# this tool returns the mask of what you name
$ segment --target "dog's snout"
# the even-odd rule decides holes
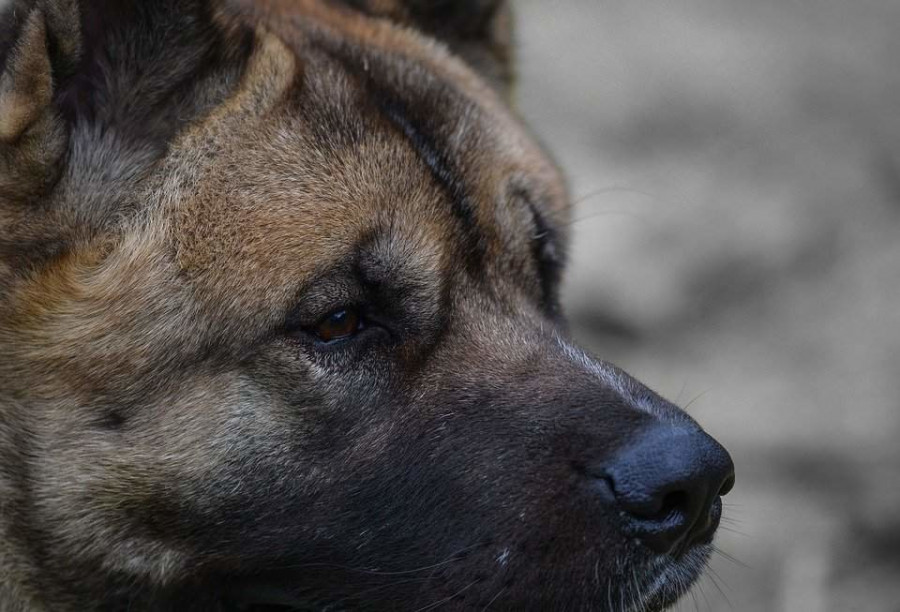
[[[627,530],[655,552],[679,554],[693,543],[709,540],[717,527],[721,514],[721,499],[734,485],[734,465],[728,452],[716,441],[700,429],[657,425],[642,432],[634,442],[623,449],[601,469],[592,471],[613,492],[611,500],[625,520]]]

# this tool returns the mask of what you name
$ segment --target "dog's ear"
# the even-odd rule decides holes
[[[31,4],[30,10],[21,10],[21,2],[13,2],[12,10],[4,17],[2,46],[0,50],[0,213],[5,204],[22,200],[37,194],[52,179],[57,163],[63,155],[66,144],[66,129],[54,106],[54,96],[58,80],[74,66],[80,53],[79,18],[74,0],[40,0]]]
[[[512,57],[512,21],[507,0],[343,0],[348,4],[370,15],[386,17],[419,30],[444,42],[500,90],[505,91],[510,87],[513,76]]]

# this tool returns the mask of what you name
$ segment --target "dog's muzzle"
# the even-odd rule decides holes
[[[656,424],[640,432],[634,441],[623,448],[611,459],[599,464],[587,464],[584,475],[592,481],[592,487],[603,501],[618,511],[625,531],[653,551],[679,557],[694,544],[709,543],[721,518],[721,497],[728,493],[734,485],[734,464],[728,452],[716,441],[700,429],[687,425]]]

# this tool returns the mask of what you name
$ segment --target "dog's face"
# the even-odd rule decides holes
[[[161,1],[80,8],[64,1],[16,5],[0,91],[0,431],[0,605],[55,609],[562,609],[646,610],[665,608],[697,578],[706,561],[732,470],[727,454],[683,413],[622,372],[574,348],[562,330],[557,292],[565,249],[567,201],[558,173],[503,103],[509,70],[507,9],[495,2],[430,3],[286,1],[234,7]]]

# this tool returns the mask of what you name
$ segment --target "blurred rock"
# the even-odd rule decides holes
[[[722,550],[748,564],[749,569],[721,558],[713,565],[733,610],[897,610],[900,568],[900,432],[900,112],[900,3],[893,0],[801,0],[571,1],[564,4],[518,1],[521,78],[519,108],[570,177],[575,202],[572,262],[564,296],[576,336],[602,357],[618,363],[688,409],[734,452],[739,480],[725,513],[735,521],[719,537]],[[709,610],[730,609],[714,584],[703,589]]]

